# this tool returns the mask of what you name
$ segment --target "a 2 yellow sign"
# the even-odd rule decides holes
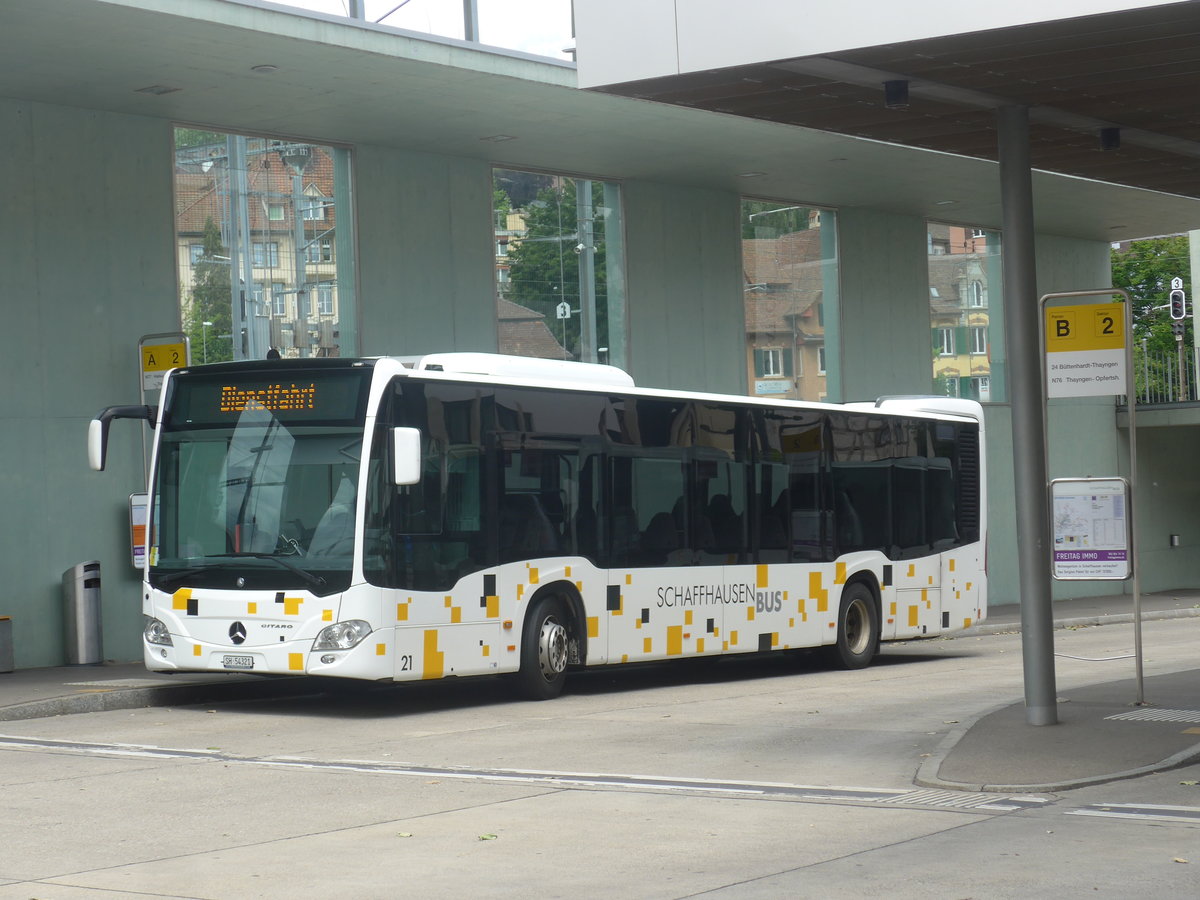
[[[183,334],[158,334],[144,336],[139,342],[142,383],[144,391],[160,389],[165,373],[171,369],[190,365],[187,340]]]

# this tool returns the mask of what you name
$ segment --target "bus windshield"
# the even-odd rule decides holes
[[[150,582],[166,592],[190,584],[214,587],[303,587],[321,596],[348,588],[351,578],[366,372],[345,370],[242,375],[233,380],[205,372],[177,374],[165,409],[156,465],[150,543]]]

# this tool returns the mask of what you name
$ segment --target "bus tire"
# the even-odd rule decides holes
[[[564,605],[557,597],[547,596],[535,603],[525,620],[522,637],[520,668],[516,675],[517,686],[521,695],[530,700],[546,700],[555,698],[562,692],[568,661],[569,643],[568,622]]]
[[[875,595],[869,585],[862,581],[856,581],[847,585],[842,594],[838,615],[836,643],[827,649],[830,660],[839,668],[850,670],[866,668],[877,653],[880,636],[879,615]]]

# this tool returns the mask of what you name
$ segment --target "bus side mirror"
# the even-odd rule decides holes
[[[88,438],[88,455],[90,467],[96,471],[104,471],[106,460],[109,425],[114,418],[124,418],[143,419],[153,426],[157,415],[157,407],[142,405],[138,406],[118,406],[108,407],[89,423]]]
[[[106,423],[98,419],[92,419],[89,424],[87,443],[89,465],[92,470],[103,471],[105,467],[106,457]]]
[[[397,427],[392,430],[393,450],[393,482],[398,486],[417,484],[421,479],[421,433],[417,428]]]

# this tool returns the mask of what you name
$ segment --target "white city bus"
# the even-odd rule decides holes
[[[986,617],[983,415],[978,403],[953,398],[897,398],[844,406],[636,388],[627,374],[609,366],[448,352],[419,358],[281,360],[229,363],[173,370],[164,381],[162,407],[109,407],[92,423],[88,444],[93,468],[101,469],[112,418],[146,418],[155,424],[143,599],[145,664],[153,671],[301,674],[398,681],[511,672],[526,697],[553,698],[572,667],[819,647],[840,667],[866,667],[882,640],[902,640],[959,630]]]

